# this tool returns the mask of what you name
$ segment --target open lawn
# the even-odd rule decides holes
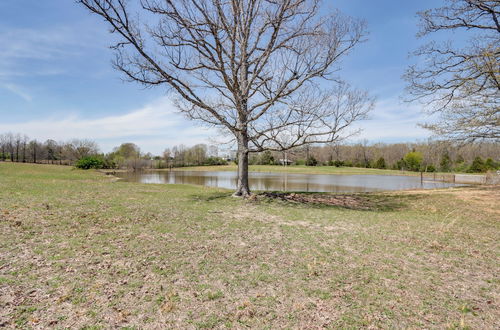
[[[324,166],[314,166],[296,165],[288,166],[266,165],[252,165],[248,167],[250,172],[282,172],[308,174],[322,174],[345,175],[414,175],[420,175],[420,173],[407,171],[376,169],[366,168],[346,167]],[[185,167],[175,168],[175,170],[204,171],[237,171],[237,165],[233,164],[220,166],[207,166]]]
[[[69,167],[0,163],[0,327],[53,328],[254,328],[471,328],[496,329],[500,327],[499,295],[500,187],[482,187],[412,192],[365,194],[354,196],[363,203],[351,203],[348,208],[295,203],[261,196],[249,201],[233,198],[230,191],[186,185],[150,185],[122,182],[98,172],[75,170]]]

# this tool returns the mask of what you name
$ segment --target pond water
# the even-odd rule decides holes
[[[329,192],[342,193],[365,192],[393,190],[424,189],[445,188],[459,185],[456,184],[432,181],[421,181],[419,176],[368,175],[331,175],[276,173],[250,172],[249,182],[251,190],[258,191],[283,191],[306,192]],[[153,171],[116,173],[123,181],[159,184],[190,184],[231,189],[235,189],[237,184],[237,173],[225,171],[181,171],[172,170],[168,171]]]

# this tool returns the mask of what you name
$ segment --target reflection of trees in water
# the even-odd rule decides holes
[[[421,181],[420,177],[360,175],[317,175],[277,173],[252,173],[250,177],[250,185],[252,190],[291,191],[314,192],[348,193],[387,190],[398,190],[422,188],[446,188],[454,185],[441,182],[435,182]],[[134,172],[117,174],[127,181],[135,182],[150,183],[188,184],[233,189],[237,186],[237,174],[232,172],[204,172],[182,171],[166,171],[164,172]]]

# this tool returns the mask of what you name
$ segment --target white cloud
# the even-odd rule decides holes
[[[109,151],[114,147],[124,142],[136,142],[145,152],[159,153],[167,147],[180,144],[191,145],[198,143],[209,143],[209,138],[217,135],[215,130],[198,126],[178,113],[170,100],[165,97],[153,102],[141,108],[122,115],[114,115],[91,119],[83,118],[79,115],[69,115],[63,118],[54,117],[24,122],[0,122],[0,132],[21,132],[42,141],[47,139],[66,140],[74,138],[96,140],[104,151]]]
[[[90,119],[75,114],[60,118],[53,117],[23,122],[0,122],[0,132],[20,132],[42,141],[47,139],[64,140],[75,138],[96,140],[105,152],[124,142],[132,142],[138,144],[143,151],[159,154],[166,148],[181,144],[189,146],[199,143],[210,143],[219,136],[217,130],[199,126],[196,122],[189,121],[179,114],[169,98],[163,97],[143,107],[121,115],[111,115]],[[377,103],[376,107],[372,113],[372,119],[358,123],[356,127],[364,129],[362,133],[350,140],[367,139],[371,142],[403,142],[426,138],[430,135],[428,131],[418,127],[416,123],[424,121],[425,117],[419,111],[417,106],[401,103],[396,99],[384,99]]]
[[[370,115],[371,119],[359,123],[355,126],[364,130],[354,139],[366,139],[372,142],[392,142],[401,141],[399,142],[413,141],[417,139],[425,139],[431,135],[428,130],[421,128],[417,124],[425,121],[426,119],[419,106],[415,104],[410,104],[402,102],[396,98],[387,98],[377,102],[374,109]]]

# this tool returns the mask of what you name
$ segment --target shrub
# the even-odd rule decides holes
[[[305,165],[308,166],[317,166],[318,162],[313,156],[309,156],[306,160]]]
[[[476,157],[473,161],[467,172],[473,173],[477,173],[486,172],[487,170],[486,164],[485,163],[481,157]]]
[[[418,171],[422,162],[423,158],[423,155],[419,152],[414,151],[412,152],[407,153],[403,159],[406,166],[409,170],[414,171]]]
[[[425,170],[427,172],[436,172],[436,169],[434,165],[428,165]]]
[[[374,167],[380,169],[385,169],[387,168],[385,160],[383,157],[381,157],[375,162]]]
[[[100,157],[92,156],[87,156],[89,157],[84,157],[80,159],[76,162],[75,167],[81,169],[99,169],[104,168],[104,162]]]
[[[395,169],[400,170],[405,170],[407,168],[406,161],[405,163],[404,159],[399,159],[401,160],[398,160],[394,166]]]
[[[219,157],[210,157],[205,160],[204,165],[214,166],[215,165],[227,165],[227,161],[226,160]]]
[[[499,163],[495,162],[492,158],[488,158],[485,163],[486,169],[489,170],[495,170],[499,169],[500,165]]]
[[[259,165],[273,165],[275,164],[275,160],[271,152],[270,151],[266,151],[262,153],[259,156],[257,163]]]
[[[118,164],[116,163],[114,159],[108,156],[105,156],[102,158],[103,162],[103,167],[101,168],[110,169],[114,169],[118,168]]]
[[[336,167],[340,167],[345,166],[345,162],[340,160],[335,160],[333,163],[334,166]]]
[[[468,164],[465,162],[461,162],[457,164],[456,165],[453,170],[453,171],[458,172],[467,172],[469,168]]]
[[[451,170],[451,165],[452,165],[450,157],[448,153],[445,153],[442,157],[440,163],[440,168],[442,172],[450,172]]]

